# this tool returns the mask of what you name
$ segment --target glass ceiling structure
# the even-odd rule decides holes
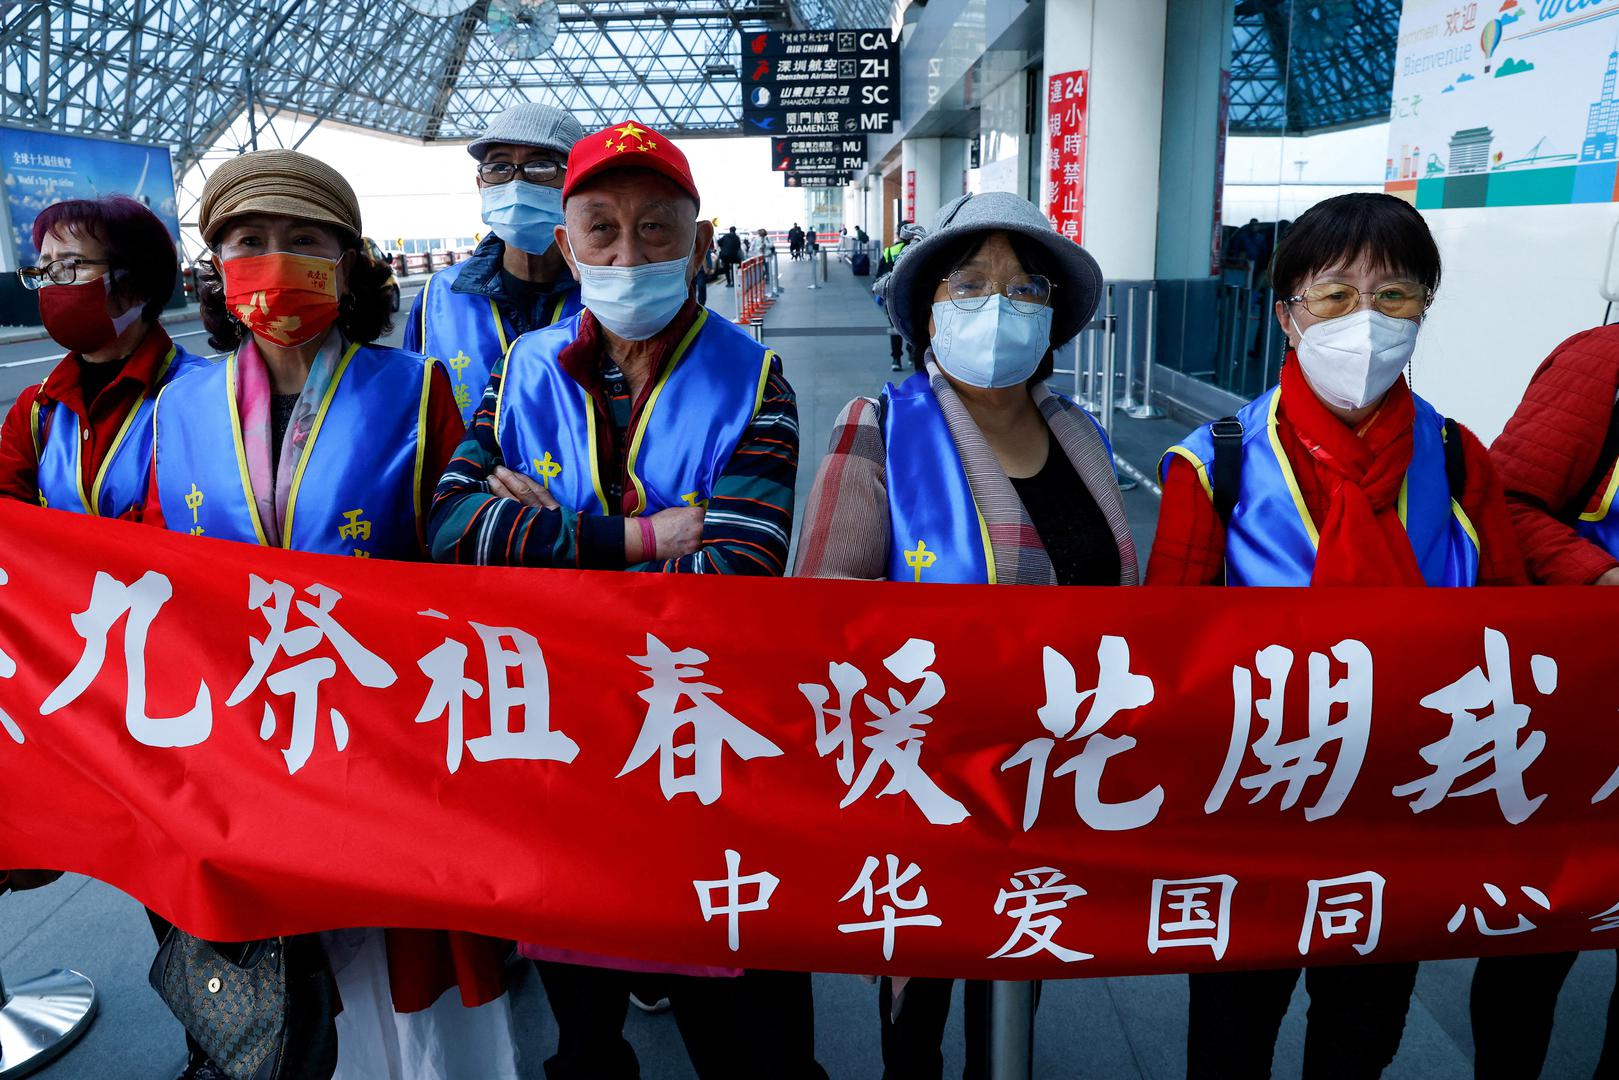
[[[0,122],[163,144],[173,148],[177,174],[183,174],[223,140],[255,137],[278,116],[344,124],[425,141],[469,139],[500,109],[519,100],[539,100],[569,108],[588,131],[632,114],[680,135],[740,133],[739,30],[889,26],[899,0],[479,0],[461,12],[436,18],[421,11],[460,7],[454,0],[91,0],[34,0],[0,6],[0,46],[5,72]]]
[[[1402,0],[1235,0],[1229,129],[1232,134],[1257,135],[1301,134],[1387,120],[1389,113]]]

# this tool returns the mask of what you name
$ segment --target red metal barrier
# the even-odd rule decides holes
[[[737,267],[738,309],[736,323],[746,325],[756,316],[762,315],[772,303],[768,294],[766,260],[761,254],[743,260]]]

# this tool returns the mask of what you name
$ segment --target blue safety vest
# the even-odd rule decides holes
[[[1237,413],[1243,426],[1241,483],[1226,531],[1226,584],[1283,587],[1310,585],[1319,537],[1278,436],[1277,421],[1279,388],[1273,388]],[[1445,469],[1443,418],[1425,401],[1413,394],[1415,410],[1413,455],[1398,500],[1398,511],[1424,579],[1430,586],[1469,586],[1477,583],[1479,556],[1477,533],[1450,491]],[[1172,454],[1191,461],[1210,496],[1214,454],[1213,425],[1204,425],[1165,453],[1159,469],[1166,476]]]
[[[629,437],[628,471],[635,497],[634,514],[650,514],[676,505],[705,505],[745,431],[759,410],[774,355],[725,318],[703,308],[659,377]],[[496,409],[496,435],[506,465],[543,484],[561,505],[578,511],[598,514],[619,513],[619,506],[609,506],[601,476],[597,411],[588,392],[557,362],[562,349],[577,338],[581,317],[576,316],[520,337],[508,355]]]
[[[515,337],[492,298],[480,294],[457,292],[451,287],[467,264],[461,262],[434,273],[424,287],[420,301],[419,330],[422,354],[442,360],[450,374],[455,398],[464,422],[469,424],[496,362],[506,355]],[[568,290],[551,307],[551,325],[582,311],[578,287]]]
[[[986,523],[978,510],[960,456],[926,372],[917,372],[898,386],[885,385],[878,408],[885,449],[890,535],[888,575],[890,581],[973,583],[995,583],[995,565]]]
[[[1612,513],[1616,493],[1619,493],[1619,461],[1612,465],[1612,472],[1595,509],[1581,513],[1575,523],[1576,532],[1611,555],[1619,553],[1619,518]]]
[[[145,503],[150,482],[152,453],[152,418],[156,395],[170,382],[186,373],[210,365],[210,361],[172,343],[147,394],[134,404],[125,417],[87,493],[83,486],[82,450],[84,439],[77,415],[66,405],[56,401],[42,410],[36,398],[30,418],[38,465],[36,480],[40,505],[95,516],[118,517]]]
[[[282,548],[330,554],[407,559],[419,556],[422,514],[420,496],[426,439],[425,422],[433,362],[418,354],[383,347],[352,344],[346,347],[320,406],[292,481],[282,532]],[[156,480],[162,513],[170,530],[264,545],[269,541],[259,516],[246,459],[238,403],[238,363],[234,353],[223,364],[167,387],[158,399],[155,416]]]

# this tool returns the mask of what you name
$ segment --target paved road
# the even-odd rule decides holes
[[[23,389],[42,380],[62,356],[62,351],[47,339],[0,344],[0,408],[9,409]],[[206,354],[213,352],[207,343],[207,334],[199,318],[164,319],[165,326],[180,345],[191,351]],[[383,339],[383,343],[398,346],[402,339],[402,319],[414,297],[420,290],[419,286],[408,286],[402,290],[401,314],[395,317],[395,329]]]

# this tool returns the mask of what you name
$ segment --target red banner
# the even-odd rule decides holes
[[[1048,79],[1046,181],[1043,208],[1058,232],[1078,243],[1083,242],[1084,185],[1088,115],[1088,70],[1050,75]]]
[[[704,578],[394,564],[263,550],[6,503],[0,507],[0,766],[0,865],[76,870],[112,882],[197,934],[226,940],[357,924],[454,928],[654,961],[1010,978],[1072,976],[1598,947],[1619,943],[1619,729],[1607,590],[1101,590]]]

